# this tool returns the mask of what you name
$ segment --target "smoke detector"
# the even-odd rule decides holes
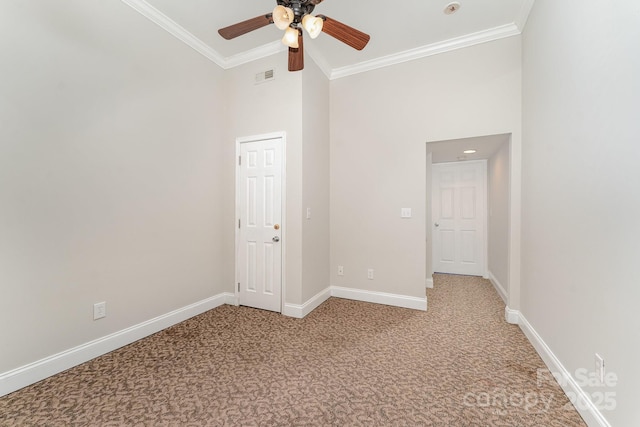
[[[445,7],[444,12],[445,14],[450,15],[455,13],[459,10],[461,6],[459,2],[451,2]]]

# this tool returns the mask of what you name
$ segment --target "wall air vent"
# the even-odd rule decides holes
[[[275,71],[274,69],[270,69],[256,74],[255,77],[255,84],[259,84],[274,80],[275,76]]]

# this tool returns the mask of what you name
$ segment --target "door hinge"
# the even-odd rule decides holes
[[[239,161],[238,165],[242,166],[241,165],[241,156],[239,156]]]
[[[240,230],[241,226],[241,221],[242,220],[238,219],[238,227]]]
[[[240,292],[240,284],[238,281],[238,292]]]

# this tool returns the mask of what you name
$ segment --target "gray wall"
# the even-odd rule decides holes
[[[594,352],[604,357],[607,370],[619,378],[617,387],[583,387],[595,400],[600,398],[595,393],[614,392],[615,410],[602,411],[612,426],[640,425],[637,385],[640,381],[640,318],[637,313],[640,277],[637,258],[640,254],[640,147],[637,142],[640,131],[640,56],[637,49],[640,36],[640,4],[629,0],[611,4],[600,2],[537,0],[533,8],[523,38],[523,122],[522,305],[522,313],[572,375],[580,368],[593,373]]]
[[[420,297],[425,295],[425,278],[428,274],[426,262],[426,142],[486,135],[511,133],[518,144],[520,136],[521,73],[520,36],[504,39],[340,79],[331,81],[331,285]],[[413,219],[400,219],[402,207],[413,208]],[[367,268],[376,270],[375,280],[367,280]],[[344,265],[344,276],[336,276],[336,265]]]
[[[231,289],[222,279],[223,261],[221,199],[226,190],[219,174],[224,159],[219,154],[224,124],[222,70],[120,2],[68,1],[62,2],[1,2],[0,7],[0,198],[0,373],[123,329]],[[92,316],[93,303],[107,300],[107,318],[94,322]]]
[[[509,226],[510,222],[509,213],[510,171],[509,154],[509,142],[507,141],[492,155],[487,164],[488,234],[488,267],[490,278],[499,288],[503,298],[507,298],[509,291]]]
[[[330,148],[329,135],[330,124],[329,119],[329,81],[313,61],[307,59],[302,77],[303,151],[302,194],[302,256],[302,295],[298,304],[303,304],[328,287],[330,283],[329,272],[329,244],[330,232],[329,213],[330,209],[329,190],[329,152]],[[307,220],[306,213],[307,208],[311,208],[311,218]]]

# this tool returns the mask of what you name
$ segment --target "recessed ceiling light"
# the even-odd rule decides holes
[[[455,13],[459,10],[461,6],[459,2],[451,2],[445,7],[444,12],[445,14],[450,15]]]
[[[473,149],[471,149],[463,151],[464,154],[473,154],[477,152],[477,151]]]

